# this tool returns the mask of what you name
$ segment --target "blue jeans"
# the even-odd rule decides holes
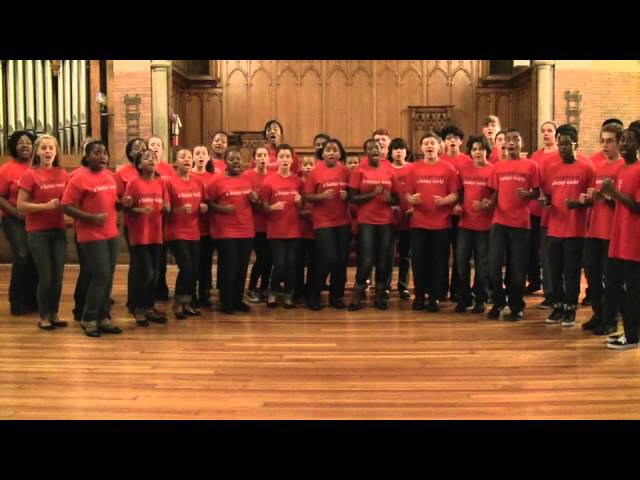
[[[9,300],[12,305],[29,306],[35,306],[37,303],[37,287],[38,281],[37,270],[32,256],[28,247],[26,230],[24,221],[19,220],[6,214],[2,218],[2,224],[3,230],[11,248],[13,255],[13,259],[9,288]]]
[[[64,229],[50,229],[52,230],[28,232],[27,237],[29,247],[37,269],[39,278],[37,295],[38,299],[38,310],[41,318],[46,319],[58,313],[63,281],[64,268],[66,257],[66,233]]]
[[[525,308],[524,295],[525,280],[528,265],[529,251],[529,229],[510,227],[494,223],[490,231],[489,238],[489,271],[491,287],[493,295],[494,306],[503,307],[507,304],[507,293],[509,307],[512,312],[520,312]],[[507,290],[504,289],[502,271],[505,261],[505,252],[509,251],[508,267],[509,275]]]
[[[458,234],[456,256],[456,260],[458,279],[458,302],[469,306],[472,302],[470,284],[470,261],[473,255],[475,271],[475,277],[474,292],[476,303],[486,303],[488,299],[489,275],[488,259],[489,237],[489,231],[477,231],[459,227]]]

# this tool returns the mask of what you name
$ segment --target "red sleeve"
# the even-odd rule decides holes
[[[304,184],[304,188],[303,190],[305,194],[314,194],[315,192],[315,180],[314,171],[312,170],[308,176]]]
[[[125,192],[125,185],[120,174],[116,173],[115,175],[116,189],[118,198],[121,198]]]
[[[9,196],[9,177],[10,176],[5,173],[6,168],[4,169],[0,169],[0,197],[8,198]]]
[[[392,174],[391,183],[391,192],[393,193],[400,194],[400,185],[397,176],[394,171]]]
[[[496,191],[498,190],[498,182],[496,172],[496,168],[493,168],[491,172],[490,179],[489,177],[488,187]]]
[[[634,195],[634,199],[636,202],[640,202],[640,171],[638,171],[638,175],[636,177],[636,190]]]
[[[357,167],[356,169],[352,171],[350,176],[349,183],[349,187],[358,190],[360,189],[362,174],[361,169],[360,171]]]
[[[79,205],[83,192],[81,188],[78,184],[80,183],[78,179],[81,177],[76,176],[67,186],[64,192],[61,202],[64,205]]]
[[[164,182],[161,182],[162,191],[163,203],[170,206],[170,199],[166,185]]]
[[[207,190],[205,187],[204,182],[200,182],[201,192],[201,203],[206,203],[207,201]]]
[[[414,174],[415,168],[412,168],[409,172],[406,179],[405,184],[405,193],[410,194],[415,194],[415,176]]]
[[[168,200],[168,202],[172,209],[173,211],[172,199],[171,194],[173,189],[172,188],[172,183],[165,179],[164,184],[166,192],[166,196]]]
[[[457,193],[460,189],[460,179],[458,173],[455,172],[457,171],[452,171],[449,176],[449,184],[448,182],[449,193]]]
[[[538,188],[541,186],[538,168],[537,164],[535,162],[531,162],[531,168],[530,166],[531,174],[531,189]]]
[[[123,194],[120,195],[123,197],[130,196],[135,199],[137,192],[137,190],[134,185],[138,182],[130,181],[126,186],[126,188]],[[116,180],[116,183],[118,186],[117,182]],[[116,188],[120,188],[119,186]]]
[[[265,181],[262,186],[259,193],[260,198],[265,204],[270,205],[270,199],[272,191],[271,181]]]
[[[26,170],[22,175],[19,180],[20,190],[26,190],[31,196],[35,183],[34,178],[32,170]]]

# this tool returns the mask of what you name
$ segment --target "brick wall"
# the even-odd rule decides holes
[[[567,122],[565,90],[579,90],[582,97],[580,112],[579,150],[589,155],[599,149],[599,133],[602,122],[606,119],[614,117],[622,120],[626,126],[632,121],[640,119],[640,72],[621,72],[579,69],[573,70],[556,69],[554,81],[554,119],[559,123]]]

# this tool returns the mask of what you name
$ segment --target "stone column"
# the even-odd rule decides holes
[[[153,135],[160,137],[163,141],[164,145],[164,156],[163,160],[167,160],[170,147],[169,140],[169,117],[171,62],[170,60],[151,60],[152,90],[152,127]]]
[[[552,68],[555,62],[552,60],[534,60],[533,63],[536,69],[537,79],[537,142],[538,148],[542,148],[543,144],[542,134],[540,132],[540,128],[542,123],[548,120],[553,120],[553,102],[554,84]]]

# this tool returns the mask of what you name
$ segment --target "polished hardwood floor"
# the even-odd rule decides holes
[[[450,302],[437,314],[412,311],[410,302],[392,298],[390,310],[383,312],[367,307],[355,313],[326,309],[315,313],[302,308],[287,310],[255,306],[250,314],[229,316],[207,311],[203,317],[179,321],[171,318],[168,324],[139,328],[125,310],[126,266],[119,266],[115,281],[113,318],[125,331],[120,335],[87,338],[71,316],[73,288],[78,267],[67,266],[60,317],[70,320],[70,326],[47,333],[36,328],[37,316],[11,317],[6,296],[10,265],[1,265],[0,276],[0,419],[562,419],[640,419],[640,350],[614,351],[604,348],[604,338],[582,331],[579,324],[589,319],[590,309],[580,308],[576,327],[568,328],[543,323],[547,312],[534,308],[542,297],[530,296],[524,320],[514,323],[495,321],[469,313],[456,315]],[[170,285],[175,277],[175,267],[169,266]],[[158,306],[170,311],[169,303]],[[348,271],[351,285],[354,270]]]

